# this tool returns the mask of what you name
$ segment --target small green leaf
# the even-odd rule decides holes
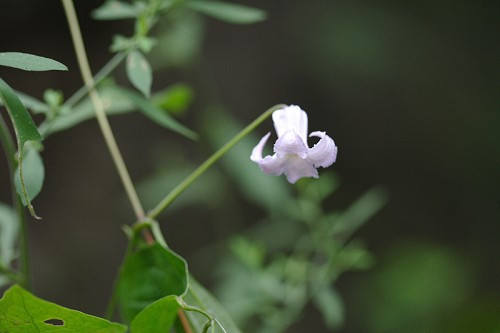
[[[147,97],[149,97],[151,88],[152,80],[152,70],[147,60],[140,51],[134,50],[129,53],[127,57],[126,64],[126,72],[129,79],[132,84]]]
[[[152,102],[156,105],[169,112],[173,114],[182,114],[190,105],[193,99],[193,91],[191,87],[185,84],[180,83],[178,84],[174,84],[164,91],[158,93],[152,98]]]
[[[12,260],[15,258],[16,248],[15,246],[18,238],[19,224],[17,216],[13,208],[3,203],[0,203],[0,265],[3,265],[5,267],[9,267]]]
[[[112,41],[110,48],[111,52],[119,52],[131,49],[135,47],[136,45],[136,40],[133,38],[126,37],[121,35],[117,35],[113,36]]]
[[[44,165],[41,157],[37,150],[27,143],[24,148],[23,152],[24,156],[22,160],[22,166],[24,178],[25,189],[28,196],[29,201],[33,200],[40,192],[43,185],[45,173]],[[19,165],[14,174],[14,181],[16,189],[21,198],[24,206],[28,205],[23,193],[20,176],[20,165]]]
[[[142,1],[136,1],[132,4],[127,2],[112,0],[110,1],[106,1],[103,5],[96,9],[92,13],[92,17],[97,20],[112,20],[129,19],[133,19],[137,17],[142,11],[145,7]]]
[[[184,259],[170,250],[165,248],[158,244],[143,246],[139,249],[126,257],[121,270],[118,282],[118,296],[122,318],[128,322],[132,321],[137,314],[150,304],[165,296],[174,295],[181,296],[186,292],[188,283],[187,270],[187,265]]]
[[[176,296],[172,295],[162,298],[152,303],[142,310],[133,320],[131,324],[131,333],[147,333],[168,332],[173,325],[177,316],[178,311],[181,307]]]
[[[14,127],[17,139],[19,155],[19,159],[18,163],[20,166],[19,171],[22,196],[30,212],[33,217],[37,217],[29,198],[26,189],[22,161],[24,154],[23,152],[25,143],[29,141],[41,142],[42,139],[29,113],[19,99],[12,89],[4,80],[0,78],[0,96],[8,112]]]
[[[344,305],[342,299],[337,291],[328,286],[325,286],[315,294],[313,298],[314,303],[318,309],[322,313],[324,322],[328,328],[332,329],[339,328],[343,324],[344,320],[344,312],[345,314]]]
[[[164,127],[180,134],[193,140],[197,139],[197,134],[183,125],[159,108],[144,98],[140,95],[128,89],[116,87],[114,89],[119,92],[124,96],[131,100],[138,108],[142,113],[156,123]]]
[[[185,5],[189,8],[201,13],[230,23],[239,24],[250,24],[265,20],[267,14],[263,10],[238,4],[215,1],[193,0],[191,1],[186,1]]]
[[[3,53],[0,53],[0,65],[19,69],[29,71],[47,71],[54,70],[67,71],[68,69],[65,65],[57,61],[47,58],[30,54],[15,52],[7,52]]]
[[[240,329],[236,325],[230,316],[226,312],[224,309],[211,293],[202,286],[190,275],[189,286],[189,290],[186,296],[183,298],[185,302],[191,306],[197,307],[213,315],[220,325],[221,326],[215,325],[215,332],[220,333],[225,332],[238,333],[242,333]],[[196,330],[196,332],[201,332],[206,320],[206,319],[192,312],[186,312],[186,314],[189,318],[193,326]],[[223,330],[219,327],[222,326]]]
[[[71,109],[71,112],[62,114],[62,112],[54,119],[49,123],[45,124],[39,128],[40,132],[45,136],[60,131],[68,129],[79,124],[80,123],[95,117],[95,112],[89,97],[87,97]],[[108,116],[126,113],[133,111],[135,106],[131,101],[123,98],[123,95],[107,86],[98,87],[98,93],[105,111]]]
[[[99,333],[119,333],[126,332],[127,328],[120,324],[110,322],[106,320],[77,311],[65,308],[50,302],[42,300],[34,296],[19,286],[16,285],[7,290],[0,302],[0,332],[5,333],[57,332],[86,333],[92,332]]]

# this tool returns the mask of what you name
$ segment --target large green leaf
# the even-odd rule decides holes
[[[0,265],[3,265],[4,267],[8,267],[15,256],[15,245],[18,237],[19,225],[18,219],[13,208],[3,203],[0,203]]]
[[[120,87],[115,87],[116,91],[120,92],[122,95],[132,101],[142,113],[156,123],[164,127],[187,137],[194,140],[197,138],[197,134],[180,123],[158,107],[140,95],[133,91]]]
[[[17,139],[19,155],[19,169],[21,189],[21,195],[31,214],[31,215],[36,217],[36,215],[29,199],[25,184],[22,159],[24,154],[23,152],[25,143],[29,141],[33,141],[40,142],[42,139],[29,113],[19,99],[12,89],[4,80],[0,78],[0,97],[8,111],[14,127]]]
[[[44,165],[41,157],[37,150],[28,144],[23,151],[24,156],[22,160],[22,168],[24,171],[24,180],[25,188],[29,201],[33,200],[40,192],[43,185],[45,173]],[[23,192],[20,175],[21,165],[19,164],[14,175],[14,183],[17,191],[24,205],[27,205],[27,201],[23,195]]]
[[[165,248],[158,244],[152,245],[144,245],[138,250],[130,254],[126,257],[121,270],[118,282],[118,298],[120,306],[122,318],[128,322],[132,321],[133,318],[147,306],[157,300],[166,296],[173,295],[181,296],[186,292],[188,283],[187,270],[187,265],[184,259],[170,250]]]
[[[215,332],[220,333],[228,332],[235,333],[241,333],[241,330],[236,325],[230,316],[226,312],[220,303],[216,300],[214,296],[202,286],[190,275],[188,294],[183,298],[188,305],[197,307],[213,315],[219,324],[215,324]],[[201,332],[206,321],[206,318],[196,313],[190,312],[186,312],[189,319],[196,332]],[[222,330],[220,326],[224,327]]]
[[[7,52],[3,53],[0,53],[0,65],[24,70],[29,71],[47,71],[54,70],[67,71],[68,69],[65,65],[57,61],[47,58],[30,54],[15,52]]]
[[[140,91],[142,92],[144,96],[149,97],[153,78],[151,66],[147,60],[140,51],[134,50],[129,53],[127,57],[126,64],[126,70],[127,76],[132,84]]]
[[[168,332],[173,325],[177,316],[178,311],[181,307],[179,304],[177,296],[171,295],[162,298],[152,303],[142,310],[133,320],[131,324],[131,333],[147,333]]]
[[[92,18],[99,20],[110,20],[129,19],[133,19],[137,17],[142,11],[145,7],[144,3],[140,1],[135,1],[134,3],[130,3],[122,1],[112,0],[107,0],[103,5],[96,9],[92,13]]]
[[[190,8],[201,13],[227,22],[237,24],[249,24],[258,22],[263,20],[266,18],[266,14],[263,10],[238,4],[216,1],[194,0],[186,1],[185,5]]]
[[[22,288],[16,285],[7,290],[0,302],[0,333],[34,333],[43,332],[88,333],[119,333],[126,332],[127,328],[120,324],[110,322],[106,320],[77,311],[65,308],[50,302],[39,299]]]

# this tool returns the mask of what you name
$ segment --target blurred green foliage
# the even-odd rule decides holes
[[[239,120],[246,119],[277,98],[307,106],[318,117],[310,120],[331,131],[341,150],[335,172],[344,183],[338,192],[321,203],[336,224],[360,192],[374,184],[383,184],[392,193],[387,209],[358,233],[376,257],[368,256],[372,269],[361,274],[348,273],[338,279],[335,287],[314,302],[337,310],[324,316],[327,322],[338,323],[345,310],[345,332],[500,332],[498,278],[499,165],[498,69],[496,1],[457,2],[443,1],[402,2],[339,1],[321,0],[313,5],[303,1],[260,2],[272,18],[264,27],[236,34],[213,20],[207,21],[195,12],[178,10],[169,14],[169,20],[158,22],[156,44],[148,57],[154,69],[164,71],[153,88],[161,90],[177,82],[185,82],[193,91],[189,105],[181,114],[201,135],[200,147],[194,148],[137,122],[133,115],[117,120],[118,127],[128,123],[138,127],[125,133],[141,136],[141,143],[129,141],[129,157],[141,182],[140,191],[147,207],[153,206],[165,189],[171,188],[222,142],[242,125],[208,106],[221,99]],[[277,218],[287,209],[315,214],[317,203],[286,204],[305,194],[292,192],[282,180],[263,175],[247,158],[259,135],[242,142],[224,161],[223,169],[213,169],[175,203],[164,219],[171,238],[193,232],[177,243],[206,277],[220,255],[230,251],[224,265],[235,267],[236,271],[220,269],[222,276],[251,283],[249,272],[260,274],[269,293],[268,304],[274,304],[289,273],[295,283],[308,265],[300,260],[290,261],[287,272],[278,253],[306,233],[300,215]],[[73,167],[69,175],[58,170],[60,180],[42,202],[48,207],[59,201],[67,204],[74,193],[69,190],[60,196],[59,185],[72,182],[76,169],[89,167],[71,164],[76,157],[68,153],[69,147],[62,145],[52,153],[52,160]],[[44,233],[47,240],[34,251],[41,285],[45,291],[56,283],[47,269],[54,259],[39,248],[54,241]],[[74,206],[69,213],[60,210],[59,219],[69,226],[78,223],[88,225],[88,239],[82,233],[80,242],[95,241],[93,230],[103,221],[98,218],[102,211],[95,212],[93,221],[81,220]],[[301,324],[290,327],[288,332],[327,331],[318,321],[317,311],[306,308]],[[69,287],[59,292],[65,302],[86,302],[87,290],[76,292]],[[235,305],[242,317],[251,315],[262,299],[247,298],[248,302]],[[64,136],[73,144],[96,134],[86,126],[73,136]],[[58,12],[48,4],[30,1],[34,17],[44,10]],[[106,26],[90,22],[87,31],[99,40]],[[87,177],[88,184],[114,184],[105,173],[97,177]],[[76,195],[82,202],[82,209],[91,210],[96,201]],[[33,35],[31,30],[17,44],[21,49]],[[13,44],[19,38],[9,32],[2,39]],[[152,147],[148,157],[136,158],[146,146]],[[109,191],[91,196],[97,201],[107,199]],[[121,243],[109,236],[104,243],[120,247]],[[91,154],[83,155],[94,159],[99,153],[84,145]],[[356,208],[344,220],[357,220]],[[65,40],[54,35],[54,45],[63,45]],[[298,287],[293,296],[300,300],[304,292]],[[262,222],[262,216],[271,210],[271,219]],[[50,41],[39,47],[48,51]],[[245,176],[230,173],[241,169]],[[344,310],[337,294],[343,295]],[[215,33],[205,38],[207,29]],[[195,68],[204,74],[192,74]],[[227,234],[238,231],[234,238]]]

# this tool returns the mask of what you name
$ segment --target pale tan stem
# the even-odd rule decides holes
[[[91,72],[83,41],[74,5],[72,0],[62,0],[69,26],[77,58],[83,80],[88,90],[91,101],[95,110],[97,119],[102,133],[118,172],[136,216],[138,220],[143,219],[145,215],[144,210],[141,204],[133,184],[118,146],[115,139],[97,91],[94,87],[94,83],[93,76]]]

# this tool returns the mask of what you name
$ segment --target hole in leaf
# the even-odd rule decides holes
[[[49,324],[47,325],[59,326],[63,326],[65,324],[63,320],[59,319],[52,318],[52,319],[45,320],[44,323]]]

